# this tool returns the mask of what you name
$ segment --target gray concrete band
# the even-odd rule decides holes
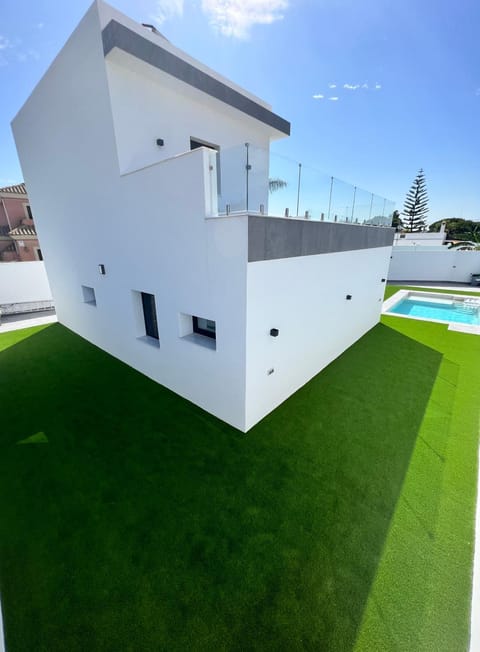
[[[327,222],[310,221],[302,219],[290,219],[248,215],[248,262],[303,256],[347,251],[392,246],[395,229],[390,228]]]
[[[287,135],[290,135],[290,123],[242,94],[161,47],[112,19],[102,31],[103,50],[105,56],[116,47],[194,87]]]

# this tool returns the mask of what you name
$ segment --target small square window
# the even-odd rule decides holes
[[[216,321],[182,313],[179,314],[179,336],[183,339],[194,343],[210,350],[216,350]]]
[[[82,285],[83,301],[85,303],[91,305],[96,306],[96,299],[95,292],[93,287],[85,286]]]
[[[208,319],[192,316],[193,328],[193,332],[216,340],[216,322]]]

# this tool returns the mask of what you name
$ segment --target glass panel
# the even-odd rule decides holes
[[[282,217],[299,217],[308,219],[389,226],[395,206],[393,202],[327,174],[313,167],[277,153],[256,147],[248,143],[243,143],[235,147],[220,150],[218,180],[219,193],[218,210],[220,214],[240,212],[261,213],[268,215]]]

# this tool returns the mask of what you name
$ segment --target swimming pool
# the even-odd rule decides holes
[[[383,304],[383,313],[402,317],[453,324],[462,324],[467,326],[480,327],[480,296],[469,296],[401,290]]]

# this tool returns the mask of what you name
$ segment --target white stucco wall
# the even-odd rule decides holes
[[[13,123],[14,134],[40,237],[60,322],[121,360],[236,427],[244,430],[247,217],[204,219],[209,210],[210,157],[207,149],[198,149],[128,174],[120,175],[109,92],[96,5],[92,7]],[[156,301],[161,347],[154,347],[139,338],[137,315],[132,291],[153,293]],[[181,314],[202,316],[217,321],[217,349],[212,350],[181,338]],[[96,306],[84,303],[82,286],[95,288]],[[97,266],[104,263],[107,275],[100,276]],[[70,83],[73,69],[76,83]],[[248,128],[242,140],[248,140]]]
[[[434,247],[442,246],[446,237],[445,230],[443,226],[439,232],[422,232],[404,233],[396,232],[394,238],[394,246],[409,246],[413,247],[418,245],[423,246],[436,246]]]
[[[34,261],[30,262],[22,262],[0,263],[0,305],[4,304],[30,302],[46,301],[52,300],[52,294],[46,272],[44,263],[40,261]]]
[[[268,206],[269,135],[273,130],[261,126],[256,120],[191,87],[165,73],[118,50],[114,50],[107,58],[106,65],[120,173],[130,172],[190,150],[190,139],[217,146],[220,152],[221,171],[219,204],[222,211],[228,203],[232,210],[245,210],[246,136],[251,146],[249,204],[250,209],[259,210],[260,204]],[[156,138],[164,139],[164,146],[156,145]]]
[[[247,279],[247,321],[246,422],[248,428],[268,413],[332,361],[379,321],[385,285],[380,279],[386,278],[391,247],[249,263]],[[270,336],[270,328],[279,328],[278,338]],[[352,295],[352,300],[346,300],[346,294]]]
[[[190,137],[220,145],[225,154],[236,141],[238,147],[267,145],[272,130],[206,96],[200,104],[197,95],[162,77],[130,64],[112,51],[105,62],[98,5],[94,4],[13,122],[14,134],[44,254],[59,321],[109,353],[239,429],[247,430],[378,322],[390,248],[376,249],[248,263],[248,216],[215,217],[215,171],[211,151],[204,148],[186,152]],[[138,292],[155,294],[160,344],[146,340]],[[215,349],[187,336],[190,315],[215,320],[217,333]],[[256,178],[252,168],[251,203],[260,201],[267,191],[268,157],[252,152],[252,165],[262,171]],[[232,191],[244,190],[244,164],[230,159],[228,181],[222,171],[222,191],[231,184]],[[95,305],[86,302],[83,287],[94,289]],[[164,137],[166,147],[159,151],[154,144],[155,137]],[[108,20],[108,8],[100,5],[103,24]],[[268,333],[273,326],[281,330],[275,341]],[[106,275],[99,275],[98,264],[105,265]],[[345,301],[345,294],[353,294],[353,301]]]
[[[424,281],[469,282],[471,273],[480,273],[480,251],[458,251],[454,250],[438,251],[412,251],[393,247],[388,276],[389,281]]]

